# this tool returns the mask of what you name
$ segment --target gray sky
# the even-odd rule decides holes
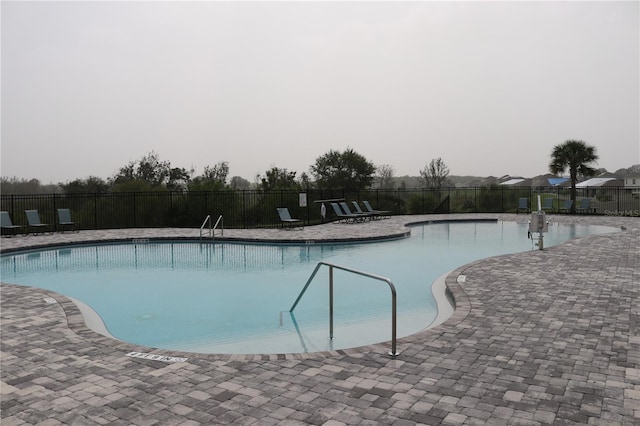
[[[398,175],[416,175],[433,158],[441,157],[454,175],[522,175],[528,177],[546,173],[552,147],[568,139],[580,139],[598,148],[599,166],[610,171],[640,163],[640,15],[638,2],[137,2],[1,2],[1,168],[2,176],[39,179],[44,183],[61,182],[93,175],[107,179],[121,167],[153,150],[175,167],[195,168],[199,175],[205,166],[228,160],[231,175],[250,179],[273,166],[301,173],[329,150],[354,149],[376,165],[391,164]]]

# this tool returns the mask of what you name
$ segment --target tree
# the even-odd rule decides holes
[[[578,175],[589,177],[594,175],[596,170],[590,164],[596,162],[598,158],[595,147],[587,145],[585,142],[576,140],[568,140],[563,143],[554,146],[551,156],[551,161],[549,165],[550,172],[554,174],[562,174],[567,168],[569,169],[571,188],[570,193],[570,197],[573,202],[570,211],[574,215],[576,206],[576,186]]]
[[[369,162],[365,157],[359,154],[352,149],[348,148],[342,152],[332,150],[316,159],[316,163],[310,167],[310,172],[314,176],[317,188],[328,189],[347,189],[351,190],[367,188],[371,186],[376,168],[373,163]]]
[[[239,176],[235,176],[231,178],[230,183],[231,188],[235,190],[245,190],[250,188],[251,183],[247,180]]]
[[[224,161],[220,161],[214,166],[206,166],[203,175],[206,179],[218,182],[225,186],[229,172],[229,167],[228,162]]]
[[[379,188],[384,189],[393,189],[394,179],[395,170],[393,166],[386,164],[382,164],[377,167],[377,176],[379,183]]]
[[[29,180],[21,178],[14,177],[10,178],[6,177],[0,177],[0,193],[5,195],[16,194],[42,194],[59,193],[61,188],[55,184],[49,184],[43,185],[39,180],[34,178]]]
[[[310,177],[306,172],[302,172],[300,176],[299,181],[300,186],[306,190],[313,188],[313,182],[312,182]]]
[[[205,166],[203,174],[193,179],[188,185],[188,189],[191,191],[212,191],[224,189],[226,186],[226,182],[229,171],[228,162],[222,161],[213,166]]]
[[[183,191],[187,188],[190,181],[193,173],[193,169],[189,171],[183,168],[171,168],[170,171],[168,180],[166,184],[167,189],[173,191]]]
[[[430,163],[425,166],[420,172],[420,179],[426,188],[439,189],[445,186],[449,172],[448,168],[440,157],[436,159],[432,159]]]
[[[271,169],[266,171],[264,177],[258,175],[257,177],[260,181],[259,188],[265,191],[283,189],[293,189],[298,190],[300,187],[295,178],[297,172],[290,172],[285,168],[280,168],[273,166]]]
[[[628,168],[624,168],[618,169],[615,173],[616,175],[634,177],[632,176],[636,176],[640,174],[640,164],[635,164],[637,165],[633,165]]]
[[[169,161],[163,162],[159,160],[158,154],[153,151],[136,161],[133,161],[122,167],[118,171],[111,180],[116,191],[145,191],[157,189],[164,189],[171,175],[171,166]]]
[[[105,193],[109,191],[110,185],[100,177],[90,176],[85,179],[76,179],[70,182],[59,184],[65,194],[90,193]]]

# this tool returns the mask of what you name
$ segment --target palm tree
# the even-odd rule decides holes
[[[571,186],[570,197],[573,202],[569,213],[575,214],[576,205],[576,186],[578,174],[585,176],[593,176],[597,170],[590,166],[590,163],[596,162],[598,158],[595,147],[589,146],[584,141],[568,140],[563,143],[555,146],[552,152],[549,167],[550,172],[554,174],[562,174],[567,168],[569,169]]]

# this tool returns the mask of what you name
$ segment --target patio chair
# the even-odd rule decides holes
[[[289,230],[294,227],[298,227],[303,228],[303,221],[299,219],[292,218],[288,209],[289,208],[276,208],[278,214],[283,228],[287,225]]]
[[[20,225],[14,225],[8,212],[3,210],[0,214],[0,223],[1,233],[4,233],[4,231],[8,231],[9,235],[16,235],[18,230],[24,228]]]
[[[522,210],[523,210],[528,213],[529,212],[528,199],[529,198],[520,198],[518,199],[517,214]]]
[[[595,209],[591,207],[590,202],[591,200],[588,198],[584,198],[580,200],[580,204],[576,208],[576,212],[581,213],[589,213],[593,211],[595,212]]]
[[[372,214],[370,213],[361,212],[353,213],[346,202],[340,202],[339,204],[344,212],[348,215],[353,215],[357,216],[363,221],[371,218]]]
[[[330,203],[333,210],[337,217],[339,222],[350,223],[355,223],[356,221],[360,221],[362,220],[362,216],[356,215],[353,214],[349,215],[342,211],[340,207],[337,203]]]
[[[384,218],[389,218],[391,213],[390,211],[373,209],[369,202],[367,200],[363,200],[362,202],[369,213],[375,213],[379,215]]]
[[[368,214],[370,215],[370,219],[380,219],[381,215],[380,214],[376,212],[374,213],[370,212],[368,213],[363,211],[357,201],[353,200],[352,203],[354,207],[356,215],[357,214]]]
[[[34,231],[38,231],[43,233],[50,230],[50,224],[42,223],[40,219],[39,214],[37,210],[24,210],[27,217],[28,227],[28,232]]]
[[[71,220],[71,214],[69,209],[63,208],[65,209],[57,209],[58,219],[58,225],[60,232],[64,232],[65,228],[69,228],[73,231],[77,231],[76,223]]]
[[[545,198],[542,208],[543,211],[548,211],[546,210],[553,211],[554,198]]]
[[[560,212],[564,212],[568,213],[570,210],[573,204],[573,200],[572,200],[568,199],[570,200],[565,200],[562,207],[559,207],[558,210]]]

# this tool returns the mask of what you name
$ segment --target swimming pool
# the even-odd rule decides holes
[[[466,263],[493,255],[529,250],[533,248],[527,237],[526,225],[509,222],[477,223],[436,223],[413,226],[410,238],[384,242],[351,244],[244,244],[223,242],[207,243],[176,241],[60,247],[1,256],[2,281],[50,289],[83,302],[99,313],[111,334],[122,340],[151,347],[209,353],[271,353],[310,352],[359,346],[390,340],[390,296],[386,284],[335,271],[335,340],[328,340],[328,280],[326,270],[320,272],[296,309],[294,317],[280,314],[289,310],[318,261],[326,261],[388,277],[394,281],[398,296],[398,337],[406,336],[427,327],[436,317],[437,309],[430,286],[442,274]],[[549,247],[571,238],[597,233],[612,232],[613,228],[575,225],[552,225],[545,237],[545,246]]]

